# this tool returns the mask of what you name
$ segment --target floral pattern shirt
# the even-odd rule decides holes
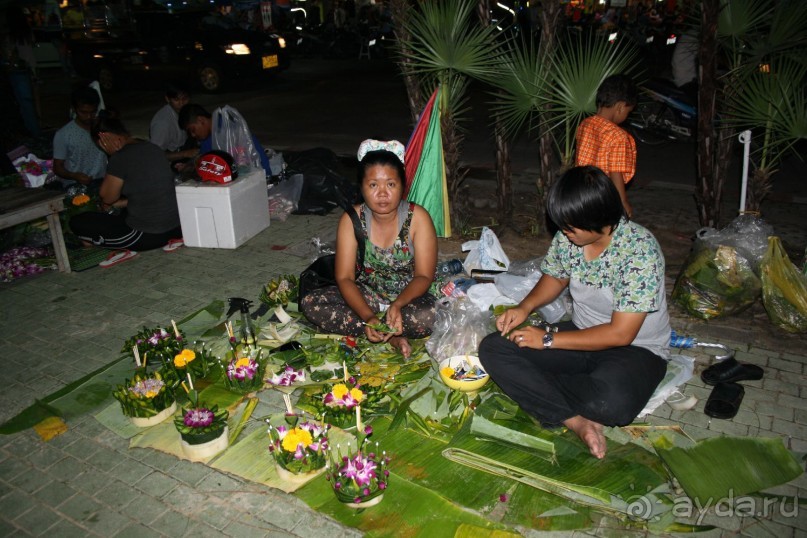
[[[666,359],[671,330],[667,311],[665,287],[665,260],[658,242],[650,232],[638,224],[623,219],[614,232],[611,242],[597,258],[587,261],[584,256],[582,247],[575,246],[561,231],[555,235],[541,268],[542,272],[557,278],[570,280],[569,288],[573,303],[573,321],[578,328],[586,328],[610,322],[613,312],[644,312],[648,314],[633,344],[648,349]]]
[[[379,305],[392,303],[413,278],[415,265],[414,258],[414,249],[411,238],[410,230],[415,204],[402,199],[398,209],[398,218],[399,232],[391,248],[381,248],[370,242],[366,215],[371,214],[366,205],[362,204],[359,215],[365,239],[364,270],[357,276],[357,284],[372,295]],[[429,293],[436,296],[436,284],[432,283]]]

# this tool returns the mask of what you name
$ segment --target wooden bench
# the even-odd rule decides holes
[[[19,224],[43,217],[46,217],[59,270],[68,274],[71,270],[60,222],[59,213],[64,210],[64,196],[62,192],[33,188],[12,187],[0,190],[0,230]]]

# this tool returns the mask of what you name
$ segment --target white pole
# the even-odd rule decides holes
[[[741,132],[738,138],[740,143],[744,144],[742,178],[740,200],[739,213],[743,213],[746,208],[746,200],[748,180],[748,172],[751,136],[751,130],[746,130]]]

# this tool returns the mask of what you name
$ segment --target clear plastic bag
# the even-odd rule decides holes
[[[720,231],[709,228],[699,229],[695,244],[676,281],[671,298],[692,315],[704,319],[709,319],[738,313],[753,304],[761,295],[762,285],[757,275],[759,264],[765,251],[759,246],[767,243],[767,238],[772,232],[772,228],[757,217],[750,215],[741,215]]]
[[[659,384],[643,410],[639,414],[637,418],[641,418],[651,413],[669,398],[678,388],[689,380],[692,376],[694,368],[694,358],[682,355],[672,355],[668,364],[665,376]]]
[[[436,314],[431,336],[426,344],[426,348],[436,367],[442,360],[458,355],[466,354],[477,355],[479,345],[483,338],[495,330],[493,314],[490,310],[479,310],[467,297],[447,297],[439,300],[436,305]]]
[[[295,174],[271,187],[268,192],[269,210],[271,218],[275,219],[282,222],[286,220],[290,214],[296,210],[298,205],[303,186],[303,174]]]
[[[799,272],[797,267],[792,263],[783,248],[779,238],[774,236],[769,238],[769,245],[761,264],[762,286],[763,303],[771,321],[782,329],[791,332],[807,332],[807,276]]]
[[[246,121],[235,108],[226,105],[215,110],[212,115],[212,148],[228,152],[233,158],[235,165],[239,167],[248,167],[252,169],[262,169],[260,156],[253,142],[251,133]]]
[[[500,293],[516,303],[521,302],[530,292],[543,276],[539,269],[541,258],[527,262],[512,263],[509,272],[494,276],[494,282]],[[537,310],[544,320],[550,323],[556,323],[572,312],[571,299],[567,288],[555,300]],[[532,268],[532,271],[522,276],[514,273],[514,266],[516,271],[521,272]]]

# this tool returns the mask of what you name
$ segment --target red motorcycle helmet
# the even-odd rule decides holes
[[[200,156],[198,161],[196,171],[201,181],[211,181],[223,184],[231,181],[237,178],[238,174],[237,167],[233,166],[234,160],[230,154],[224,151],[218,150],[212,150]]]

